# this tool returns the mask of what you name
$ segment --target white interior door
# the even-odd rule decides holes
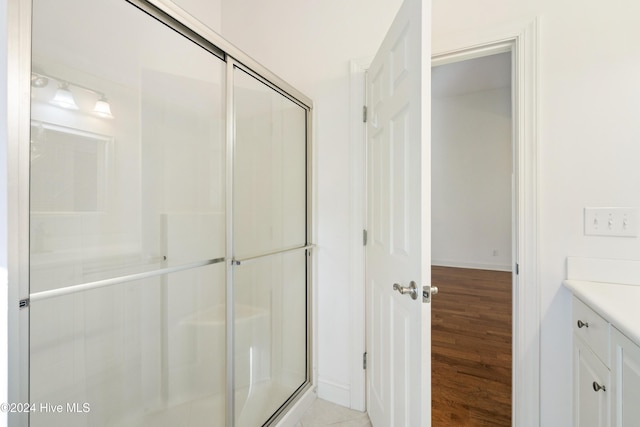
[[[367,127],[367,228],[369,237],[366,250],[367,310],[367,389],[368,412],[374,427],[431,426],[430,304],[423,302],[423,285],[430,284],[430,141],[429,137],[430,77],[429,1],[405,0],[367,73],[368,122]],[[411,281],[417,285],[415,291],[410,290]]]

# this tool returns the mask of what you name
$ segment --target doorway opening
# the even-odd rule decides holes
[[[537,240],[538,196],[537,136],[539,132],[537,117],[538,67],[537,54],[538,22],[534,20],[523,24],[499,28],[481,37],[476,34],[464,34],[457,38],[437,41],[432,47],[432,67],[509,51],[512,55],[513,133],[514,195],[514,231],[513,264],[517,274],[513,284],[512,335],[512,425],[539,423],[540,405],[540,345],[539,328],[540,322],[538,248]],[[350,250],[353,262],[351,296],[354,303],[353,340],[351,369],[352,387],[350,395],[352,408],[365,409],[364,398],[368,387],[362,367],[362,357],[366,347],[365,336],[366,324],[364,320],[365,302],[363,298],[365,261],[362,240],[353,239]],[[354,126],[352,130],[353,144],[350,148],[351,166],[354,172],[351,184],[353,197],[352,232],[361,232],[364,224],[365,152],[365,126]],[[370,62],[352,60],[351,113],[354,124],[362,121],[362,101],[365,97],[365,73]]]
[[[432,423],[434,427],[456,425],[479,425],[510,426],[512,419],[512,329],[513,297],[516,231],[514,151],[512,69],[512,52],[508,51],[434,66],[431,74],[432,94],[431,160],[432,170],[432,282],[439,287],[438,303],[432,306]]]

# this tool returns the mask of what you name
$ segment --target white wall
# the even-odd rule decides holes
[[[446,86],[451,79],[457,80],[456,72],[461,65],[468,67],[468,76],[461,77],[467,79],[480,74],[479,67],[472,65],[480,61],[493,61],[504,68],[503,73],[509,76],[510,56],[507,52],[506,58],[489,57],[435,67],[432,72],[432,264],[468,268],[511,270],[511,140],[511,92],[509,79],[505,82],[507,86],[495,88],[481,86],[467,89],[464,94],[435,88]]]
[[[627,259],[640,259],[640,238],[584,237],[582,210],[586,206],[640,206],[640,169],[637,164],[640,157],[640,81],[640,55],[636,45],[640,37],[640,3],[621,0],[604,3],[592,0],[577,3],[566,0],[491,0],[480,3],[467,0],[433,0],[433,41],[435,45],[445,40],[472,34],[484,34],[508,24],[539,17],[539,56],[540,60],[539,95],[539,246],[541,301],[541,426],[571,426],[571,356],[570,293],[560,285],[566,274],[565,259],[567,255]]]
[[[222,35],[231,42],[314,100],[314,133],[317,193],[317,210],[318,302],[318,372],[320,397],[349,406],[351,386],[350,368],[355,358],[361,360],[362,354],[351,354],[351,303],[349,295],[351,269],[359,267],[350,263],[350,246],[354,240],[362,239],[361,230],[353,234],[349,227],[350,213],[350,165],[352,161],[349,157],[350,115],[349,60],[372,56],[376,50],[401,4],[400,0],[351,1],[329,0],[314,2],[302,2],[294,0],[279,0],[267,2],[248,0],[225,0],[222,4]]]

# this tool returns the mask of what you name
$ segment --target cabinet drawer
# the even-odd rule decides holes
[[[607,368],[610,368],[610,334],[609,323],[580,300],[575,297],[573,299],[573,328],[575,335],[583,340],[592,350],[599,359],[605,364]]]

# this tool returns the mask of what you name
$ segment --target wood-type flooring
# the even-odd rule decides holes
[[[432,271],[432,283],[440,289],[432,302],[432,427],[478,426],[511,427],[512,313],[512,278],[509,272],[441,267],[433,266]]]

